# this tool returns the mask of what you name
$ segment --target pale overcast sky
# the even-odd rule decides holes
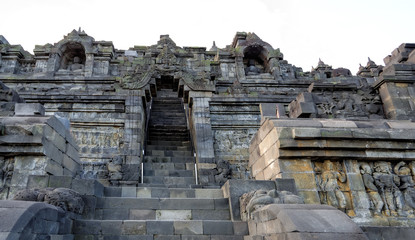
[[[127,49],[136,45],[154,45],[162,34],[169,34],[178,46],[200,46],[209,49],[215,40],[218,47],[223,48],[231,43],[237,31],[253,32],[275,48],[279,48],[288,62],[300,67],[305,71],[310,71],[312,66],[316,66],[319,58],[336,68],[341,67],[349,68],[354,75],[357,71],[360,63],[366,65],[368,56],[378,64],[383,64],[383,58],[389,54],[403,42],[415,42],[415,0],[256,0],[121,0],[115,1],[102,0],[1,0],[0,9],[0,33],[12,44],[20,44],[31,53],[36,44],[56,43],[72,30],[80,27],[89,35],[98,40],[112,41],[117,49]]]

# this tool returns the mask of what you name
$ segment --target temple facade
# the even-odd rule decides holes
[[[321,60],[308,72],[288,62],[279,48],[275,48],[253,33],[238,32],[228,46],[219,49],[215,44],[209,49],[202,47],[180,47],[167,35],[161,35],[158,42],[150,46],[134,46],[126,50],[118,50],[111,41],[97,41],[80,29],[71,32],[55,44],[36,45],[32,54],[0,37],[1,125],[0,139],[1,199],[11,199],[22,189],[33,187],[46,176],[97,182],[107,187],[137,187],[149,184],[174,186],[195,185],[207,188],[221,187],[227,180],[257,180],[294,179],[296,190],[306,204],[325,204],[339,209],[361,226],[415,226],[415,87],[415,44],[403,43],[384,59],[384,65],[378,65],[369,58],[365,66],[361,65],[356,74],[345,68],[334,68]],[[178,166],[183,156],[186,162]],[[181,142],[174,149],[173,142]]]

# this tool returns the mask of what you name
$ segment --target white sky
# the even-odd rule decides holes
[[[35,44],[57,43],[69,32],[80,27],[89,35],[98,40],[112,41],[117,49],[127,49],[136,45],[151,45],[157,43],[161,34],[169,34],[178,46],[197,46],[210,48],[214,40],[220,49],[232,43],[236,31],[254,32],[263,40],[282,51],[285,60],[309,72],[312,66],[316,66],[319,58],[336,68],[341,67],[349,68],[355,75],[358,69],[359,63],[366,64],[368,56],[378,64],[383,64],[383,58],[389,54],[403,42],[415,42],[415,0],[249,0],[116,0],[0,0],[0,33],[12,44],[20,44],[31,53]]]

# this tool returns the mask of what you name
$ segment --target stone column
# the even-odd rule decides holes
[[[195,148],[196,154],[196,162],[200,173],[199,178],[201,184],[207,184],[210,182],[215,181],[207,176],[203,176],[204,172],[208,173],[210,168],[211,169],[216,167],[214,155],[213,140],[213,134],[211,126],[209,105],[210,97],[211,93],[199,93],[191,92],[190,96],[193,100],[192,109],[190,119],[190,125],[193,143]]]
[[[87,55],[86,53],[85,70],[85,77],[91,77],[93,73],[94,57],[94,55],[89,53]]]

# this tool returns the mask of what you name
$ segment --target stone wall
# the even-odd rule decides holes
[[[2,132],[0,136],[0,162],[1,166],[0,170],[1,176],[1,199],[5,199],[12,198],[17,191],[26,188],[28,181],[30,175],[44,175],[65,176],[74,177],[80,174],[80,160],[77,146],[68,128],[57,118],[53,116],[16,117],[6,117],[0,118],[0,125],[2,128]]]
[[[300,195],[304,197],[306,203],[329,204],[344,211],[356,222],[363,225],[392,225],[402,217],[412,218],[415,205],[413,205],[413,178],[415,173],[412,169],[415,149],[413,145],[415,126],[412,122],[378,120],[372,121],[355,121],[320,119],[307,120],[293,119],[288,120],[278,119],[268,119],[263,124],[251,143],[249,164],[254,178],[258,180],[265,180],[277,178],[294,178]],[[399,223],[405,226],[414,224],[406,219]],[[389,186],[385,188],[385,182],[389,182]]]

